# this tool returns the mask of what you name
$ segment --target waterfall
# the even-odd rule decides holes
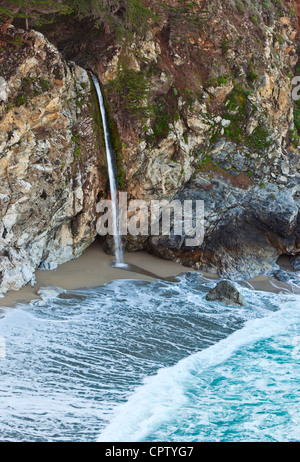
[[[122,266],[124,265],[122,244],[121,237],[119,233],[119,211],[118,202],[117,187],[115,173],[113,165],[114,159],[114,152],[112,148],[110,137],[109,129],[103,97],[99,83],[98,79],[91,72],[91,76],[97,93],[99,103],[103,126],[105,141],[107,162],[112,205],[113,215],[113,230],[115,249],[116,266]]]

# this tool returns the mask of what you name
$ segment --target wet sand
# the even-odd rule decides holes
[[[171,278],[181,273],[187,272],[192,270],[174,262],[164,260],[144,252],[126,253],[124,259],[130,266],[130,271],[112,267],[114,257],[106,254],[103,250],[100,244],[96,241],[78,258],[59,266],[56,270],[48,271],[36,270],[36,283],[33,287],[29,284],[18,291],[11,291],[6,293],[4,298],[0,298],[0,306],[9,306],[19,302],[27,302],[32,300],[38,298],[37,292],[41,287],[54,286],[60,287],[66,290],[87,287],[96,287],[107,283],[113,280],[130,279],[152,281],[158,278]]]
[[[48,271],[36,270],[36,283],[34,286],[28,285],[17,291],[11,291],[6,294],[4,298],[0,298],[0,306],[11,306],[19,302],[28,302],[39,297],[38,290],[43,287],[55,286],[67,290],[99,286],[114,280],[126,279],[137,280],[152,281],[158,278],[163,279],[172,280],[177,275],[195,270],[185,267],[180,264],[174,262],[161,259],[145,252],[125,253],[125,260],[129,265],[129,270],[112,267],[114,257],[106,254],[97,240],[84,253],[81,257],[61,265],[56,270]],[[289,285],[285,283],[268,276],[260,276],[247,281],[239,281],[245,286],[258,290],[276,293],[290,291]],[[207,279],[213,280],[217,280],[220,278],[215,274],[199,271],[199,281]],[[282,267],[287,267],[287,262],[284,261]]]
[[[237,281],[246,287],[252,288],[256,290],[261,291],[270,292],[275,294],[282,293],[290,293],[294,291],[288,283],[279,281],[271,276],[258,276],[246,281]],[[299,294],[300,292],[300,286],[299,288]]]

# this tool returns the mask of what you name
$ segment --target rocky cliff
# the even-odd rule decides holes
[[[86,71],[75,65],[64,61],[57,49],[46,40],[42,34],[9,28],[8,33],[0,38],[0,207],[0,288],[3,293],[11,289],[16,290],[34,279],[34,272],[37,267],[50,269],[79,255],[95,239],[96,205],[97,196],[106,185],[106,175],[100,136],[96,129],[99,119],[97,106],[92,97],[89,78]]]
[[[41,29],[65,58],[97,74],[104,88],[117,161],[120,189],[128,191],[130,199],[201,199],[205,201],[205,241],[199,248],[184,248],[185,236],[128,238],[123,242],[129,250],[146,249],[162,257],[179,261],[189,266],[211,270],[230,277],[244,277],[274,272],[278,255],[287,254],[295,257],[300,253],[299,180],[300,109],[292,99],[292,78],[298,71],[299,4],[293,1],[217,0],[149,2],[153,14],[146,32],[122,39],[106,28],[95,28],[92,20],[61,19]],[[1,183],[2,245],[3,253],[1,267],[4,288],[10,286],[5,274],[16,274],[16,288],[30,279],[36,266],[49,267],[78,255],[94,238],[95,198],[105,187],[91,115],[90,88],[86,72],[74,65],[67,65],[53,46],[33,32],[25,35],[21,53],[13,43],[23,39],[22,33],[10,30],[13,52],[2,51],[1,72],[2,118],[5,134],[1,134],[1,173],[4,179]],[[47,85],[40,81],[42,68],[42,78],[51,83]],[[27,91],[28,99],[21,101]]]
[[[117,126],[119,137],[117,149],[121,190],[126,190],[131,198],[152,199],[204,199],[206,211],[206,231],[204,244],[196,249],[184,249],[184,236],[165,238],[128,238],[125,243],[130,250],[145,248],[162,257],[182,261],[185,265],[217,271],[221,275],[246,277],[274,271],[278,256],[282,254],[295,255],[299,254],[299,145],[300,125],[298,105],[292,100],[292,78],[297,73],[298,51],[298,28],[299,6],[297,2],[221,1],[152,2],[151,7],[159,19],[150,21],[148,31],[142,38],[135,36],[131,43],[116,42],[112,36],[100,31],[91,38],[86,34],[79,41],[71,33],[67,41],[61,41],[52,29],[52,37],[67,56],[95,70],[104,86],[113,118]]]

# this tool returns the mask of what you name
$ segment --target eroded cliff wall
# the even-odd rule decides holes
[[[0,37],[0,208],[0,289],[3,293],[11,289],[16,290],[34,279],[34,272],[37,267],[51,269],[58,265],[80,255],[96,236],[96,198],[106,186],[106,177],[101,136],[97,127],[99,122],[98,109],[90,87],[90,81],[86,71],[74,64],[66,62],[54,46],[47,41],[42,34],[33,31],[27,32],[10,27],[6,35]]]
[[[88,35],[81,37],[80,45],[71,36],[67,42],[57,40],[58,45],[77,61],[93,68],[103,83],[113,118],[118,128],[119,139],[118,148],[120,186],[134,199],[204,199],[206,212],[205,242],[197,249],[184,248],[185,235],[166,238],[129,237],[125,242],[128,249],[146,248],[160,256],[180,261],[187,265],[217,271],[222,275],[247,277],[274,271],[279,254],[297,255],[299,251],[299,146],[300,124],[298,104],[292,100],[292,79],[298,71],[298,4],[292,1],[280,2],[202,0],[191,2],[152,2],[151,7],[159,19],[150,21],[148,31],[142,38],[136,35],[130,43],[116,42],[112,36],[100,31],[90,39]]]
[[[180,261],[186,265],[211,270],[230,277],[246,277],[275,271],[277,257],[284,253],[296,257],[300,252],[299,183],[300,108],[292,98],[292,78],[298,73],[299,1],[217,0],[147,2],[154,14],[148,22],[148,31],[125,38],[104,27],[96,28],[92,19],[62,18],[43,28],[52,45],[39,34],[8,29],[10,37],[1,48],[1,160],[1,272],[2,290],[19,287],[30,280],[36,267],[50,268],[79,254],[95,237],[95,204],[105,188],[106,180],[100,153],[101,133],[95,134],[93,115],[96,105],[91,99],[90,82],[84,68],[93,70],[103,85],[117,160],[120,189],[127,191],[129,199],[199,199],[205,202],[205,241],[197,248],[185,248],[185,235],[171,237],[129,236],[123,241],[128,250],[146,249],[162,257]],[[56,49],[68,60],[74,61],[76,65],[67,64]]]

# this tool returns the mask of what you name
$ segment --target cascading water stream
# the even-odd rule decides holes
[[[121,237],[119,231],[119,212],[117,190],[116,180],[113,165],[114,153],[111,144],[109,128],[107,120],[106,112],[103,97],[99,83],[99,82],[95,75],[90,72],[97,94],[99,103],[103,126],[105,141],[108,169],[110,188],[112,205],[113,215],[113,229],[115,249],[116,266],[123,266],[124,262],[123,251]]]

